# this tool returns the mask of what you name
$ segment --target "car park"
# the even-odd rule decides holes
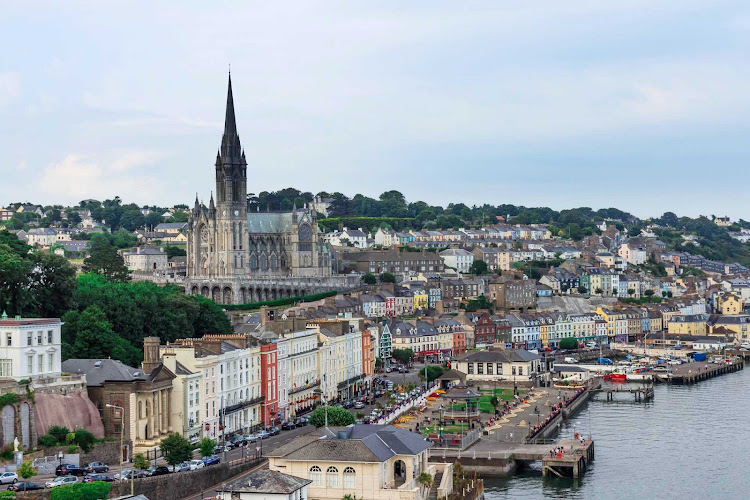
[[[34,483],[30,482],[21,482],[14,484],[10,485],[7,489],[10,491],[20,492],[27,491],[41,490],[45,488],[44,487]]]
[[[102,462],[92,462],[85,465],[84,467],[88,473],[103,473],[109,471],[109,467]]]
[[[102,473],[94,473],[88,475],[84,477],[82,482],[86,483],[98,481],[109,482],[115,481],[113,478]]]
[[[194,470],[204,468],[205,466],[204,462],[201,460],[190,460],[189,462],[190,466],[190,470]]]
[[[220,457],[216,455],[212,455],[210,456],[202,458],[205,465],[206,466],[215,465],[220,463]]]
[[[16,473],[10,472],[7,472],[0,474],[0,484],[14,484],[18,482],[18,476]]]
[[[46,482],[45,487],[49,489],[54,488],[60,486],[73,484],[79,481],[75,476],[60,476]]]

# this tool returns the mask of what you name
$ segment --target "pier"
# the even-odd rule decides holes
[[[654,398],[654,387],[649,385],[650,386],[633,387],[621,386],[623,387],[613,386],[600,386],[590,390],[592,394],[597,394],[602,393],[606,395],[606,401],[614,401],[617,394],[626,394],[633,395],[635,402],[647,401]]]
[[[560,477],[568,477],[579,478],[585,471],[590,463],[594,458],[594,442],[590,440],[585,440],[581,445],[574,447],[571,453],[566,452],[570,448],[565,447],[565,452],[560,454],[550,454],[542,459],[542,476],[546,477],[551,474]]]
[[[721,363],[712,363],[704,361],[698,362],[686,363],[674,366],[667,372],[660,372],[654,373],[659,381],[677,384],[691,384],[724,374],[738,371],[744,369],[744,361],[740,358],[733,358],[729,362]]]

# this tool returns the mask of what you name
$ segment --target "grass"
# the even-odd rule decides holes
[[[485,413],[494,414],[495,408],[489,403],[493,396],[497,397],[500,403],[497,408],[502,407],[502,402],[514,401],[513,389],[481,389],[479,391],[482,395],[479,399],[479,411]],[[452,410],[459,411],[463,411],[465,408],[465,404],[456,404],[451,407]],[[519,395],[524,394],[527,390],[517,390]]]

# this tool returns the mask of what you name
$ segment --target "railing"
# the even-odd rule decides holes
[[[224,407],[223,412],[226,416],[227,413],[232,413],[245,408],[261,403],[265,400],[265,396],[261,396],[250,400],[237,403],[233,405]]]
[[[437,496],[438,500],[446,499],[452,494],[453,490],[453,463],[446,463],[443,469],[443,475],[440,483],[437,489]]]
[[[288,395],[292,395],[306,390],[320,386],[320,381],[318,380],[313,383],[309,384],[307,384],[304,386],[293,389],[288,392]]]
[[[418,476],[412,480],[398,487],[398,490],[405,490],[410,491],[421,487],[423,486],[419,483]],[[435,466],[431,464],[426,470],[422,471],[427,473],[434,477],[436,470]]]

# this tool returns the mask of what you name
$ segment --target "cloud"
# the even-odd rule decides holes
[[[21,80],[19,72],[9,71],[11,72],[0,73],[0,105],[4,105],[9,103],[21,95]]]
[[[67,154],[61,162],[50,164],[41,173],[40,185],[43,192],[57,199],[61,199],[71,202],[86,198],[111,198],[117,195],[128,202],[145,203],[158,198],[163,186],[163,181],[146,172],[137,172],[143,167],[153,164],[162,155],[151,151],[131,151],[118,153],[115,158],[105,163],[80,154]]]

